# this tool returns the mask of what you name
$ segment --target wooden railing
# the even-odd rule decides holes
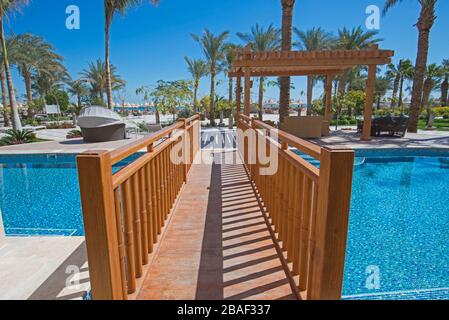
[[[103,151],[87,152],[77,156],[80,189],[92,295],[94,299],[105,300],[125,300],[134,298],[149,262],[149,256],[153,251],[166,221],[187,178],[192,163],[199,149],[199,116],[182,120],[154,134],[111,152]],[[144,154],[114,174],[113,166],[143,150]],[[182,143],[185,151],[181,153],[182,161],[172,161],[171,155],[176,154]]]
[[[294,276],[300,276],[296,284],[301,299],[341,299],[346,246],[349,217],[354,161],[354,154],[353,150],[325,147],[321,147],[274,128],[260,121],[253,120],[244,115],[240,115],[238,124],[239,132],[239,150],[260,200],[267,213],[275,235],[286,255],[286,261],[290,263],[290,270]],[[267,167],[267,163],[262,163],[257,155],[260,148],[264,148],[267,155],[277,163],[277,170],[269,174],[261,174],[261,170]],[[290,146],[320,161],[319,169],[289,149]],[[251,135],[259,138],[250,142]]]

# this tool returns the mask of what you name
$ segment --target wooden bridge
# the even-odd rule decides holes
[[[319,147],[243,115],[239,115],[237,149],[222,149],[200,150],[200,124],[198,116],[177,123],[135,143],[112,152],[88,152],[78,156],[79,179],[93,299],[202,299],[337,299],[341,297],[354,157],[354,151]],[[118,172],[113,172],[114,165],[139,152],[139,157]],[[319,169],[292,151],[290,146],[320,161]],[[259,156],[264,150],[270,161],[266,162]]]

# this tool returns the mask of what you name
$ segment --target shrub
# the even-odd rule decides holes
[[[15,130],[11,129],[6,131],[6,136],[5,136],[0,140],[3,146],[4,145],[17,145],[22,144],[31,143],[36,141],[36,136],[32,131],[28,130]]]
[[[442,117],[446,119],[449,119],[449,106],[444,106],[446,107],[439,107],[433,108],[433,113],[438,117]]]
[[[73,124],[69,123],[49,123],[51,124],[47,124],[46,127],[48,129],[72,129],[76,127]]]
[[[70,131],[67,135],[66,138],[69,139],[81,138],[82,136],[82,134],[80,130],[74,130]]]

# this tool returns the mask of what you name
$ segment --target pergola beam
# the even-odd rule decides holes
[[[244,92],[244,115],[249,116],[250,116],[251,100],[251,72],[250,68],[246,68],[245,71],[245,80],[244,87],[245,85]]]
[[[286,70],[278,69],[279,70],[268,68],[263,68],[263,70],[251,70],[251,77],[272,77],[293,76],[297,76],[320,75],[326,75],[330,73],[335,74],[342,74],[348,68],[332,68],[311,70],[301,69]],[[240,77],[244,77],[244,71],[230,71],[227,76],[233,78]]]
[[[335,75],[342,74],[347,70],[357,66],[368,66],[368,78],[366,90],[366,97],[364,117],[365,121],[362,140],[371,140],[372,110],[377,66],[391,63],[391,59],[394,55],[394,51],[388,50],[379,50],[378,45],[374,45],[368,49],[360,50],[334,50],[312,51],[296,51],[254,52],[248,47],[236,56],[228,75],[230,77],[236,77],[238,81],[242,78],[245,78],[244,99],[244,114],[249,116],[251,100],[250,96],[251,92],[251,77],[282,77],[327,75],[325,87],[326,100],[325,105],[325,119],[330,121],[332,117],[332,112],[331,108],[332,100],[332,80]]]

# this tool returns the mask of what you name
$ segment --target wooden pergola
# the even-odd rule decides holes
[[[326,76],[325,91],[326,100],[325,107],[325,119],[330,121],[332,117],[331,105],[332,101],[332,81],[334,77],[354,67],[363,65],[368,67],[368,78],[366,88],[366,99],[364,113],[364,129],[362,135],[362,140],[371,140],[372,112],[377,66],[391,63],[391,59],[394,55],[394,51],[388,50],[380,50],[377,44],[368,49],[362,50],[342,50],[308,51],[258,52],[254,52],[248,47],[241,52],[237,54],[230,70],[228,76],[237,79],[236,101],[238,115],[241,111],[242,77],[244,81],[244,114],[249,116],[250,112],[251,77],[273,77],[321,75]]]

